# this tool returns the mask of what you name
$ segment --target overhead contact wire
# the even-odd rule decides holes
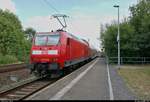
[[[44,0],[45,4],[46,4],[51,8],[58,13],[60,12],[51,4],[51,3],[46,0]]]

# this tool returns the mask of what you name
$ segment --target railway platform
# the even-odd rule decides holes
[[[126,99],[125,100],[135,99],[134,98],[130,96],[133,96],[127,92],[122,92],[121,94],[120,90],[114,90],[118,92],[114,92],[113,87],[112,81],[113,82],[111,77],[109,68],[104,59],[100,58],[98,58],[83,66],[79,69],[70,74],[59,80],[55,83],[47,87],[31,96],[26,99],[27,100],[113,100],[117,99],[121,100],[124,99],[119,96],[123,96],[121,97],[128,96],[124,98]],[[123,87],[125,86],[119,86],[121,90],[122,89],[127,89]],[[115,94],[119,92],[120,92],[119,95]],[[124,95],[125,94],[127,95]]]

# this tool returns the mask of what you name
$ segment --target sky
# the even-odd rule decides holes
[[[60,24],[53,18],[52,20],[51,16],[54,14],[65,14],[69,16],[70,17],[66,18],[67,24],[68,26],[66,30],[74,35],[87,40],[88,38],[91,45],[98,49],[101,45],[98,39],[99,37],[100,39],[100,25],[103,24],[110,24],[112,21],[117,20],[118,14],[117,16],[118,12],[117,9],[112,6],[116,4],[121,6],[120,7],[120,20],[123,20],[123,18],[128,17],[130,14],[129,10],[129,6],[135,5],[139,1],[135,0],[0,0],[0,8],[4,10],[7,9],[17,15],[22,23],[23,28],[31,27],[35,29],[36,31],[41,32],[45,32],[58,29],[61,28]]]

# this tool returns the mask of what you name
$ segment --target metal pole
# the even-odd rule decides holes
[[[120,28],[119,15],[119,5],[118,7],[118,67],[120,70]]]
[[[120,28],[119,15],[119,5],[114,5],[115,8],[118,8],[118,33],[117,37],[118,47],[118,69],[120,69]]]

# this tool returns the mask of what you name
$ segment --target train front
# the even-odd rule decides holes
[[[57,32],[54,32],[50,33],[37,33],[33,39],[33,40],[30,56],[30,63],[33,65],[31,69],[32,70],[30,71],[36,75],[41,76],[49,75],[53,72],[51,71],[56,71],[58,72],[60,67],[59,66],[60,49],[61,46],[60,41],[61,35]]]

